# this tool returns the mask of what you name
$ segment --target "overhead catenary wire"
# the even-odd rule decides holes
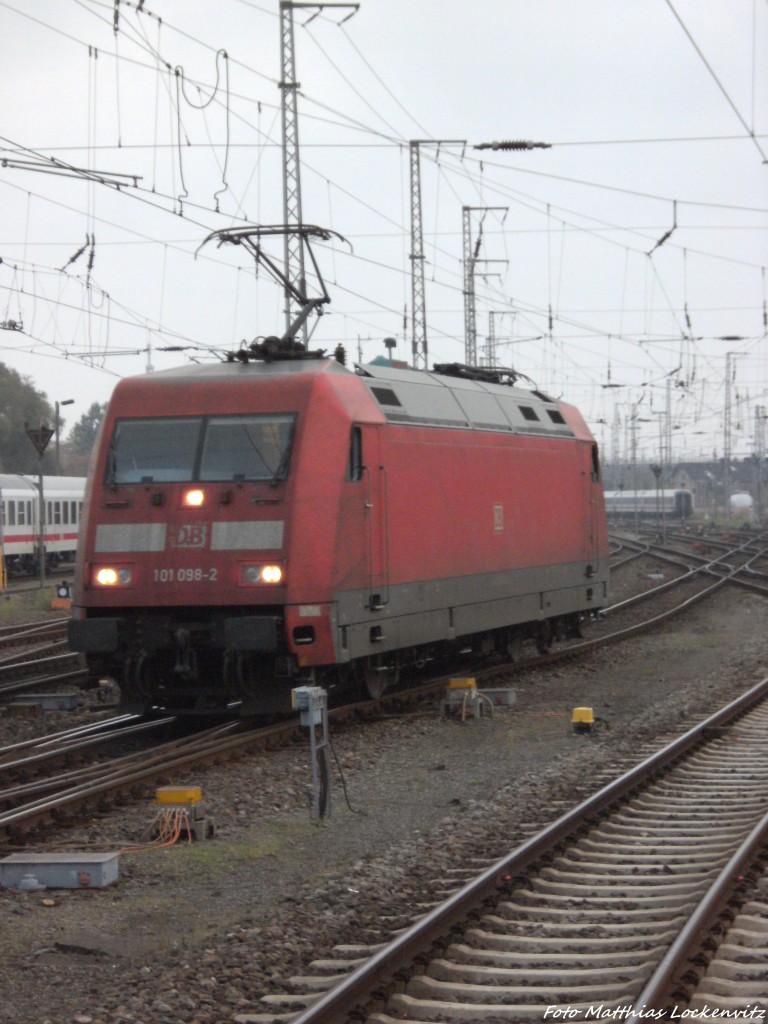
[[[381,307],[384,308],[386,307]],[[586,326],[585,324],[584,326]]]
[[[479,164],[474,165],[465,161],[462,166],[449,170],[441,158],[438,168],[438,181],[441,185],[447,183],[453,195],[457,194],[457,189],[464,189],[468,185],[474,188],[482,188],[486,190],[496,187],[492,179],[501,175],[496,174],[489,174],[489,169],[493,169],[493,164],[486,160],[482,176],[478,172]],[[455,252],[451,253],[447,245],[435,245],[434,243],[445,240],[447,236],[441,236],[437,229],[438,225],[437,212],[435,218],[435,229],[431,240],[432,272],[435,283],[438,287],[445,290],[446,294],[450,294],[454,287],[455,275],[451,271],[451,261],[455,261]],[[566,231],[584,233],[587,229],[584,224],[578,222],[581,216],[575,217],[568,215],[562,218],[560,216],[560,208],[556,202],[547,201],[547,206],[550,211],[550,217],[559,219],[562,238]],[[634,253],[639,250],[647,251],[651,238],[646,245],[643,239],[639,236],[631,243],[631,247],[627,247],[627,238],[616,237],[613,244],[621,245],[628,261],[631,254],[634,259]],[[538,318],[548,315],[548,311],[541,308],[541,303],[521,303],[521,308],[528,315]],[[368,294],[362,294],[366,289],[353,288],[344,293],[348,295],[358,295],[372,310],[376,304],[371,302],[372,290],[368,289]],[[329,197],[332,192],[336,193],[337,185],[328,174],[319,169],[318,174],[322,181]],[[210,228],[209,214],[211,210],[200,202],[198,216],[192,219],[204,223],[206,229]],[[80,5],[85,9],[92,7],[102,11],[110,17],[113,12],[113,4],[91,4],[85,3]],[[387,266],[387,260],[369,261],[370,266],[378,265],[383,268],[399,274],[402,279],[403,276],[402,269],[391,265]],[[573,319],[583,325],[585,330],[594,329],[597,334],[598,323],[589,324],[589,315],[577,316]],[[121,50],[125,48],[125,42],[127,38],[123,33],[127,26],[129,21],[139,21],[140,19],[131,17],[131,19],[123,18],[120,25],[121,41]],[[568,325],[559,320],[558,327],[558,335],[562,338],[569,334]],[[271,18],[276,18],[275,12],[253,4],[246,4],[253,9],[257,9]],[[269,146],[276,145],[276,143],[259,134],[260,144],[262,150]],[[668,300],[672,294],[669,288],[660,289],[657,281],[656,290],[658,292],[657,299],[666,292]],[[552,289],[550,284],[550,300],[549,305],[554,307],[553,314],[559,314],[559,302],[552,302]],[[659,266],[657,270],[662,282],[666,283],[666,266]],[[512,175],[508,175],[505,168],[505,177],[508,182],[519,176],[520,169],[513,169]],[[720,259],[725,257],[727,260],[727,254],[713,253],[705,254],[705,258]],[[596,225],[592,225],[587,228],[589,234],[595,237],[600,229]],[[345,188],[340,181],[338,195],[350,193],[350,188]],[[674,299],[667,304],[673,310],[681,305]],[[183,212],[185,221],[191,208],[185,202]],[[625,225],[617,224],[613,230],[618,231],[625,231]],[[627,343],[636,344],[631,336],[632,332],[627,332]],[[389,308],[387,303],[378,303],[378,307],[384,310]],[[665,196],[655,197],[665,202],[670,202],[669,197]],[[680,197],[681,206],[686,203],[687,197]],[[239,281],[242,270],[238,267],[236,273]],[[209,148],[213,153],[214,147],[209,137]],[[159,197],[151,195],[147,197],[154,202]],[[365,125],[359,129],[355,127],[354,131],[366,131]],[[101,237],[104,232],[100,232],[100,254],[103,243]],[[178,216],[178,210],[165,210]],[[599,183],[586,183],[593,187],[599,187]],[[698,306],[694,301],[693,309],[695,315]],[[253,97],[246,97],[247,102],[253,102]],[[183,155],[187,156],[187,148],[192,148],[185,146]],[[337,115],[340,123],[343,119],[343,115]],[[647,229],[646,234],[650,236],[652,229]],[[104,59],[104,51],[100,51],[100,57]],[[159,76],[167,80],[168,74]],[[209,47],[211,53],[215,52],[215,48]],[[238,124],[244,125],[246,121],[242,120]],[[336,259],[336,255],[334,251],[331,258]],[[670,248],[675,239],[670,239]],[[686,245],[686,251],[693,251]],[[345,29],[344,34],[345,38],[348,34]],[[225,204],[229,207],[231,205],[229,201]],[[539,199],[540,204],[546,200]],[[563,257],[563,252],[561,248],[561,260]],[[352,259],[359,260],[357,255]],[[559,279],[562,284],[563,275]],[[658,233],[653,238],[659,238]],[[532,308],[526,310],[526,305]],[[192,89],[198,87],[193,84]],[[567,178],[563,180],[577,180]],[[712,204],[725,208],[719,204]],[[262,109],[259,104],[258,111]],[[396,310],[398,317],[400,311]],[[178,146],[178,141],[173,144]],[[161,203],[158,208],[163,208]],[[351,258],[345,255],[345,259]],[[375,136],[368,136],[369,139]],[[606,228],[605,233],[610,229]],[[230,146],[228,152],[232,150]],[[527,169],[523,169],[524,174]],[[155,65],[155,74],[157,70]],[[173,31],[172,27],[169,31]],[[538,305],[538,309],[534,308]]]
[[[758,141],[757,137],[715,72],[707,58],[695,40],[692,34],[670,0],[664,0],[670,10],[698,55],[726,101],[760,154],[763,164],[768,164],[768,156]]]

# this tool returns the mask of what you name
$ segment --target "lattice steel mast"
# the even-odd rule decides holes
[[[412,319],[412,358],[414,367],[426,369],[428,364],[428,346],[426,330],[426,309],[421,197],[420,154],[420,141],[412,140],[409,145],[410,159],[411,223],[411,245]]]
[[[299,225],[303,224],[301,197],[297,94],[299,86],[295,73],[295,52],[293,22],[293,10],[298,5],[289,0],[280,0],[281,28],[281,80],[279,84],[282,95],[282,140],[284,221],[286,225]],[[306,291],[302,239],[287,232],[284,239],[284,258],[286,277],[303,295]],[[293,309],[290,292],[285,290],[285,307],[286,331],[289,327],[293,316]]]
[[[765,455],[765,431],[766,407],[758,405],[755,409],[755,467],[756,471],[755,494],[756,511],[758,523],[763,524],[764,500],[764,482],[763,478]]]
[[[465,364],[469,366],[477,366],[477,340],[474,269],[477,254],[473,249],[471,234],[471,207],[465,206],[462,209],[463,239],[464,305],[465,349]],[[475,249],[479,246],[479,240]]]
[[[412,328],[412,357],[414,368],[428,369],[428,348],[426,318],[425,283],[424,265],[425,261],[423,242],[420,160],[420,146],[425,145],[466,145],[465,140],[443,140],[424,139],[409,141],[411,209],[411,238]]]
[[[463,240],[464,306],[465,340],[465,365],[474,367],[478,365],[475,290],[474,280],[475,274],[475,267],[479,259],[479,252],[482,238],[480,234],[473,245],[471,227],[471,215],[473,211],[487,212],[494,210],[507,211],[508,207],[480,207],[462,206]]]
[[[300,172],[300,160],[297,95],[300,84],[296,78],[293,10],[302,9],[315,11],[310,20],[327,8],[352,8],[350,16],[358,9],[359,3],[342,3],[300,2],[293,0],[280,0],[281,36],[281,79],[279,86],[282,96],[282,139],[284,222],[286,226],[301,229],[303,223]],[[287,231],[285,235],[284,248],[285,276],[296,294],[306,295],[303,239],[300,230],[295,232]],[[290,288],[285,289],[285,303],[286,332],[290,329],[295,313],[293,298]],[[304,336],[306,341],[306,326],[304,326]]]

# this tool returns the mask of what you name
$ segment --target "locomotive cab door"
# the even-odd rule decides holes
[[[597,563],[599,555],[598,504],[599,495],[598,490],[601,480],[601,475],[598,445],[593,442],[590,446],[590,466],[589,471],[586,475],[587,491],[586,495],[587,555],[590,567],[587,574],[594,575],[597,571]]]
[[[388,483],[386,467],[383,463],[381,427],[367,425],[360,428],[362,481],[364,490],[367,596],[367,605],[370,611],[379,611],[389,603],[389,554],[388,531]]]

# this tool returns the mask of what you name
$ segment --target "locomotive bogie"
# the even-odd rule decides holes
[[[607,588],[607,537],[596,447],[576,410],[525,390],[414,371],[366,368],[356,374],[329,360],[187,368],[121,382],[110,405],[91,477],[85,547],[79,563],[70,643],[87,656],[91,670],[118,678],[132,706],[238,706],[247,713],[288,708],[291,688],[309,679],[330,686],[361,682],[372,693],[392,685],[404,669],[468,650],[485,657],[514,650],[528,637],[545,648],[553,635],[571,635],[604,604]]]

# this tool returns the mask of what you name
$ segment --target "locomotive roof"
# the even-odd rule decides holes
[[[271,362],[255,361],[243,362],[239,361],[186,365],[125,379],[147,383],[157,380],[225,379],[242,378],[265,378],[289,375],[316,375],[322,373],[351,374],[350,370],[333,359],[319,359],[278,360]]]
[[[542,393],[512,386],[430,372],[368,364],[358,368],[364,381],[390,423],[417,423],[531,434],[542,434],[573,437],[574,432],[557,402]]]
[[[440,374],[430,371],[366,364],[351,370],[331,358],[233,362],[187,365],[124,380],[118,387],[129,385],[129,381],[149,387],[166,383],[200,380],[264,380],[282,377],[314,377],[325,374],[355,376],[364,384],[384,416],[390,423],[417,424],[567,437],[581,436],[583,427],[575,410],[548,397],[540,392],[512,386]]]

